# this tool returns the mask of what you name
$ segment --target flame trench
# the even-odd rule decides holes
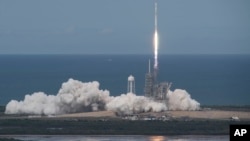
[[[155,26],[154,41],[154,69],[158,69],[158,39],[159,41],[158,37],[157,24],[157,2],[155,2]]]

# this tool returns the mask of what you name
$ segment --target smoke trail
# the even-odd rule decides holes
[[[53,115],[71,113],[84,112],[91,111],[110,110],[115,112],[119,115],[147,112],[151,111],[156,112],[164,111],[168,109],[173,110],[195,110],[199,109],[199,103],[192,99],[186,91],[178,89],[173,92],[169,92],[167,104],[157,102],[153,100],[143,96],[136,96],[135,94],[129,93],[114,97],[110,96],[109,91],[107,90],[99,90],[99,83],[96,81],[83,83],[83,82],[77,80],[69,79],[67,82],[63,83],[57,95],[48,95],[42,92],[37,92],[30,95],[25,96],[24,100],[21,101],[11,100],[6,106],[5,114],[24,114],[47,115]]]

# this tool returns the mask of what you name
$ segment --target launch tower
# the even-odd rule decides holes
[[[156,78],[157,76],[155,72],[151,72],[151,65],[149,60],[149,70],[147,74],[146,72],[145,79],[145,86],[144,90],[145,96],[151,98],[155,100],[164,101],[168,100],[167,99],[167,95],[170,89],[171,85],[171,83],[165,82],[158,83]],[[155,68],[154,71],[157,71]]]

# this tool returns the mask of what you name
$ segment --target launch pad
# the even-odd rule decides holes
[[[149,62],[149,70],[147,74],[146,72],[145,79],[145,86],[144,90],[145,96],[157,101],[167,102],[167,96],[171,86],[171,83],[166,82],[162,82],[158,83],[157,78],[158,71],[155,67],[153,72],[151,72],[151,68],[150,59]]]

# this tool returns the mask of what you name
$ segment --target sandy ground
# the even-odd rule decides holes
[[[139,115],[151,115],[159,117],[160,116],[167,115],[174,118],[178,118],[185,117],[193,118],[210,119],[229,119],[232,117],[237,117],[240,119],[246,119],[250,120],[250,112],[238,111],[231,111],[213,110],[208,110],[204,111],[169,111],[158,113],[144,113]],[[58,115],[55,117],[67,118],[71,118],[76,117],[74,118],[87,117],[116,117],[115,113],[111,111],[100,111],[96,112],[92,112],[78,113],[70,114]]]
[[[69,118],[74,117],[78,118],[76,117],[115,117],[115,113],[111,111],[99,111],[97,112],[90,112],[78,113],[70,114],[58,115],[55,117]]]
[[[238,117],[240,119],[250,119],[250,112],[236,111],[229,111],[213,110],[208,110],[206,111],[170,111],[165,113],[167,113],[173,117],[182,117],[199,118],[216,119],[227,119],[233,117]]]

